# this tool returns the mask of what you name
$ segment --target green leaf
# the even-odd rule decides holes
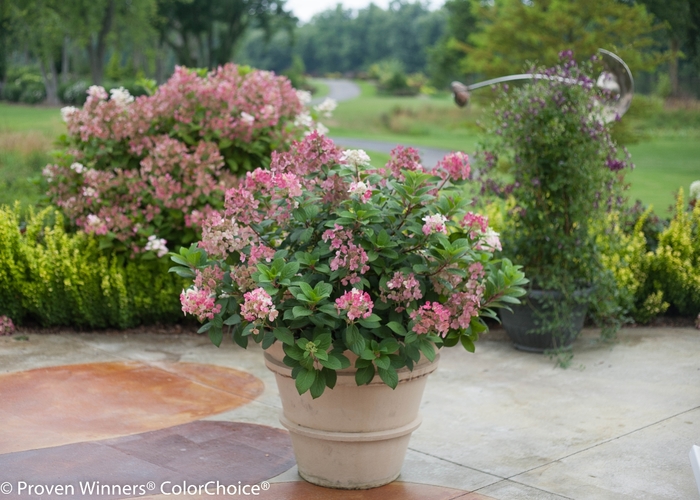
[[[390,328],[393,332],[399,335],[404,336],[407,334],[405,327],[401,324],[395,321],[390,321],[386,326]]]
[[[276,338],[283,343],[290,346],[295,346],[295,341],[293,333],[289,329],[281,327],[277,327],[279,328],[274,328],[273,333]]]
[[[328,355],[328,359],[324,360],[320,359],[319,361],[322,366],[331,370],[337,370],[342,369],[342,365],[340,360],[332,355]]]
[[[337,380],[337,374],[335,370],[325,368],[321,370],[324,373],[326,381],[326,386],[331,389],[335,387]]]
[[[199,328],[197,332],[199,334],[206,332],[213,326],[213,323],[209,322]]]
[[[461,335],[460,340],[464,348],[468,351],[472,353],[476,352],[475,351],[475,346],[473,341],[466,335]]]
[[[373,379],[375,374],[375,370],[374,365],[370,364],[366,366],[357,369],[355,377],[356,383],[359,386],[369,384]]]
[[[298,271],[300,266],[299,262],[290,262],[285,264],[280,273],[279,279],[282,280],[291,278],[296,275]]]
[[[425,339],[420,339],[419,348],[425,357],[430,361],[434,361],[436,355],[433,344],[429,341]]]
[[[326,387],[326,382],[325,373],[319,370],[315,370],[316,376],[310,388],[310,392],[313,399],[320,397],[323,393]]]
[[[292,310],[292,315],[293,313],[294,318],[304,317],[313,315],[313,311],[310,310],[302,306],[294,306]]]
[[[359,356],[365,348],[365,339],[360,333],[356,326],[351,324],[346,327],[345,337],[346,343],[350,350]]]
[[[300,395],[304,393],[310,389],[316,379],[316,370],[309,370],[305,368],[301,368],[296,378],[295,383],[297,390]]]
[[[387,385],[393,389],[395,389],[398,384],[398,373],[394,368],[390,367],[388,369],[378,368],[378,372],[380,377]]]
[[[223,322],[224,325],[231,326],[241,323],[241,319],[240,315],[236,314],[232,315],[228,319]]]
[[[210,328],[208,332],[209,337],[212,343],[218,347],[219,347],[222,341],[223,337],[223,332],[221,328]]]
[[[385,370],[389,368],[391,364],[390,358],[385,355],[383,355],[375,359],[375,364],[380,371],[381,374],[381,369]]]

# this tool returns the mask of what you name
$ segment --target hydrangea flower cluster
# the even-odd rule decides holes
[[[349,320],[362,319],[366,319],[371,316],[373,308],[373,302],[369,294],[353,287],[350,291],[346,291],[342,296],[338,298],[335,302],[338,313],[345,312]]]
[[[0,316],[0,336],[7,335],[11,335],[15,332],[15,327],[10,317],[4,316]]]
[[[316,129],[317,123],[305,106],[306,96],[295,91],[287,79],[269,72],[228,64],[207,73],[178,66],[172,78],[149,95],[134,99],[125,88],[112,89],[109,94],[102,87],[93,86],[88,89],[88,98],[83,108],[67,107],[60,111],[69,131],[57,163],[48,165],[44,170],[51,198],[78,227],[89,233],[110,239],[112,244],[137,253],[153,250],[162,254],[163,247],[147,240],[152,234],[175,245],[200,237],[202,223],[211,212],[222,208],[224,192],[238,182],[237,176],[258,166],[269,166],[272,151],[286,150],[293,141]],[[318,113],[329,114],[335,106],[329,101],[319,106]],[[299,196],[298,185],[288,185],[291,196]]]
[[[238,186],[226,190],[222,209],[212,211],[205,220],[202,241],[171,256],[179,266],[172,270],[195,281],[193,287],[182,295],[183,307],[205,321],[202,328],[218,346],[227,328],[236,342],[245,347],[251,338],[266,347],[281,341],[300,393],[310,391],[315,398],[334,383],[336,370],[347,368],[350,362],[344,351],[356,354],[357,384],[369,383],[376,373],[393,388],[398,367],[412,369],[422,356],[434,359],[436,347],[462,345],[471,351],[479,334],[486,329],[483,317],[495,317],[495,310],[523,294],[524,275],[508,259],[494,260],[494,238],[485,218],[465,212],[470,202],[462,196],[469,177],[467,156],[452,154],[433,168],[424,168],[415,150],[398,147],[384,169],[372,169],[364,151],[342,151],[317,132],[313,132],[284,152],[273,153],[270,169],[250,171]],[[194,301],[201,296],[214,301]]]

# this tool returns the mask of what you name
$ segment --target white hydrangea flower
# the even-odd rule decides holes
[[[133,102],[135,98],[123,87],[118,87],[120,88],[110,90],[110,100],[116,102],[119,106],[124,107]]]
[[[48,182],[52,182],[54,179],[54,170],[52,165],[47,165],[42,171],[43,176],[45,177]]]
[[[152,251],[156,252],[157,256],[160,258],[168,253],[167,242],[165,239],[158,239],[156,235],[152,235],[148,237],[148,241],[144,249],[146,251]]]
[[[307,105],[311,102],[312,98],[312,96],[310,92],[302,90],[296,90],[297,97],[302,105],[306,106]]]
[[[700,180],[691,183],[689,191],[690,198],[694,200],[700,200]]]
[[[70,167],[72,170],[79,174],[81,174],[84,172],[85,168],[82,164],[78,162],[74,162]]]
[[[252,125],[255,121],[255,117],[245,112],[241,112],[241,121],[248,125]]]
[[[342,153],[341,161],[346,164],[354,167],[361,166],[368,166],[370,163],[370,158],[364,150],[357,149],[359,150],[347,150]]]
[[[322,124],[323,123],[318,122],[315,129],[319,134],[324,135],[324,136],[328,134],[329,130],[327,127]]]
[[[87,186],[89,187],[83,187],[82,194],[86,197],[95,197],[97,193],[97,191],[92,187]]]
[[[369,189],[369,187],[364,182],[360,181],[361,182],[355,182],[351,183],[348,193],[355,195],[361,196],[365,194]]]
[[[108,96],[106,90],[101,86],[93,85],[88,88],[87,93],[90,98],[101,100],[106,100]]]
[[[302,126],[309,129],[314,125],[313,119],[310,114],[306,110],[295,117],[294,126],[299,127],[297,126]]]
[[[323,102],[314,108],[322,115],[327,118],[329,118],[332,116],[332,112],[336,109],[337,103],[334,99],[330,98],[326,98]]]
[[[495,231],[489,226],[483,237],[483,247],[488,250],[497,251],[501,251],[502,249],[499,233]]]
[[[71,106],[68,106],[61,108],[60,112],[61,112],[62,119],[66,124],[70,118],[74,113],[78,111],[77,107]]]
[[[425,223],[422,229],[424,234],[427,235],[434,233],[440,233],[447,234],[447,230],[446,225],[447,220],[445,216],[441,214],[434,214],[421,218]]]

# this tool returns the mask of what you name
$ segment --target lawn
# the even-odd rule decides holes
[[[690,183],[696,180],[700,180],[700,137],[669,137],[655,138],[647,142],[643,142],[629,147],[635,169],[626,176],[631,185],[629,195],[632,200],[641,199],[646,205],[651,204],[658,215],[664,217],[671,216],[667,209],[675,203],[675,196],[679,188],[683,188],[687,200],[688,190]]]
[[[359,138],[390,142],[400,142],[443,149],[471,151],[475,149],[478,132],[476,122],[481,108],[477,105],[463,110],[456,106],[449,95],[443,94],[432,97],[395,97],[378,95],[373,85],[366,82],[359,82],[362,92],[359,98],[339,103],[332,119],[326,122],[333,136]]]
[[[41,170],[51,159],[50,154],[56,137],[66,131],[58,108],[11,105],[0,102],[0,205],[11,205],[18,200],[24,209],[41,201],[44,196],[46,186],[41,176]]]

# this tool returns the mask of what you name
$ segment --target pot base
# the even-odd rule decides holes
[[[325,431],[302,426],[294,423],[281,414],[280,423],[289,430],[294,449],[300,476],[307,481],[318,486],[340,489],[368,489],[382,486],[395,480],[400,474],[411,433],[420,426],[422,419],[419,415],[411,424],[398,428],[372,432],[345,432]]]

